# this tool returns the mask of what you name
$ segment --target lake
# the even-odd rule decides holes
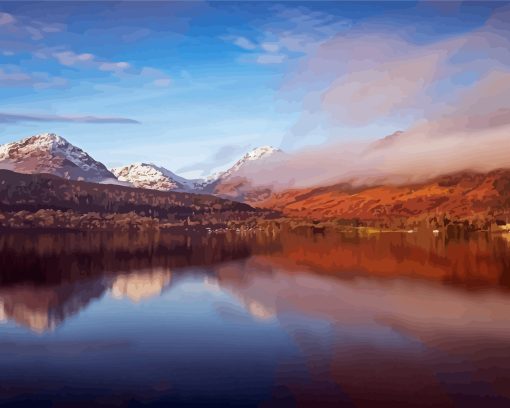
[[[245,233],[152,233],[140,234],[3,232],[0,236],[0,406],[82,407],[99,406],[382,407],[434,406],[447,407],[510,407],[510,241],[506,235],[475,234],[447,237],[424,231],[412,234],[396,233],[364,234],[354,232],[257,232]]]

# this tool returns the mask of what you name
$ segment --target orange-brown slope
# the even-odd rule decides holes
[[[353,188],[345,184],[311,189],[292,190],[276,193],[266,199],[252,204],[263,207],[281,210],[286,216],[319,219],[332,219],[336,218],[370,220],[405,219],[415,219],[425,216],[446,215],[455,219],[485,218],[489,216],[503,216],[510,207],[510,170],[498,170],[486,174],[466,173],[444,176],[421,184],[398,186],[388,185]]]

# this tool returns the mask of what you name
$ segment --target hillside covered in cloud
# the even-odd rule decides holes
[[[481,25],[474,29],[437,38],[417,38],[410,25],[403,24],[398,28],[386,26],[375,18],[345,30],[316,45],[287,73],[281,88],[282,97],[292,99],[299,96],[303,112],[285,139],[289,146],[295,145],[313,129],[324,126],[330,130],[327,142],[292,150],[285,161],[279,160],[272,165],[251,170],[253,182],[262,185],[277,185],[279,189],[349,182],[355,185],[384,183],[397,184],[424,181],[443,174],[465,171],[485,172],[507,167],[510,150],[510,36],[510,7],[502,5]],[[372,127],[370,137],[356,137],[357,129]],[[398,123],[401,127],[385,134],[380,133],[390,123]]]

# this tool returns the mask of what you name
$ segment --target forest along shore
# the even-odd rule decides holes
[[[0,169],[0,229],[89,230],[124,230],[171,229],[195,229],[218,233],[230,230],[239,232],[263,229],[305,229],[317,234],[326,230],[348,230],[355,229],[364,233],[391,231],[415,232],[419,230],[429,230],[436,233],[446,232],[486,230],[496,232],[507,232],[510,226],[505,219],[494,217],[465,217],[453,216],[447,212],[429,211],[405,217],[400,213],[394,216],[388,213],[379,217],[343,217],[339,214],[330,215],[314,213],[304,214],[289,212],[283,206],[269,208],[257,207],[248,204],[209,195],[178,192],[167,192],[109,184],[102,184],[66,179],[47,174],[23,174]]]
[[[134,230],[193,226],[216,227],[225,227],[230,223],[235,223],[254,226],[259,219],[269,219],[275,216],[274,212],[260,209],[256,209],[247,204],[212,196],[177,192],[166,192],[115,185],[69,180],[46,174],[22,174],[0,169],[0,227],[18,229],[36,228],[49,229],[94,230]]]

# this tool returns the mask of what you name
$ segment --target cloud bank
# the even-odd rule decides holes
[[[355,184],[400,183],[419,182],[442,174],[468,170],[483,171],[510,167],[510,25],[510,6],[498,7],[483,26],[469,32],[429,42],[412,40],[405,30],[389,30],[376,22],[367,23],[341,33],[317,46],[302,59],[298,70],[289,74],[281,91],[301,97],[303,114],[287,137],[299,139],[316,126],[352,128],[394,121],[409,123],[403,131],[378,141],[373,141],[386,135],[376,135],[368,142],[339,142],[353,137],[334,137],[324,145],[295,152],[274,163],[267,162],[257,168],[247,168],[244,175],[259,185],[273,184],[281,188],[301,187],[348,182]]]

